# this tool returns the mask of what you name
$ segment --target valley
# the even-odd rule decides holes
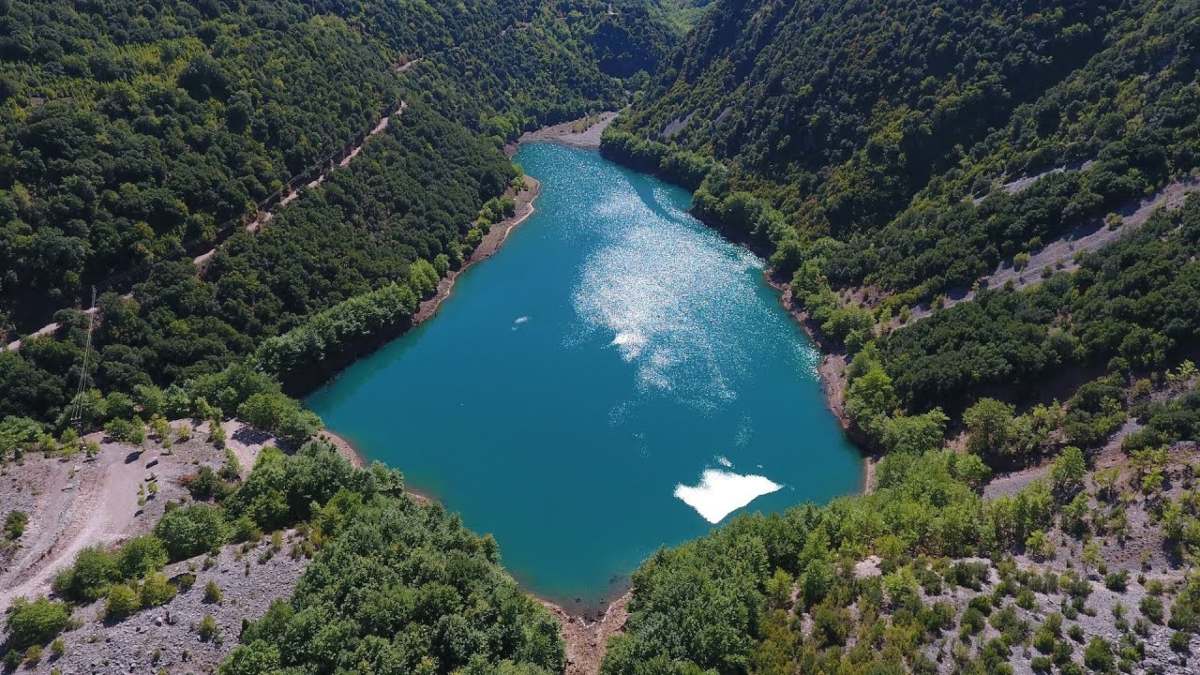
[[[789,673],[1194,673],[1200,649],[1200,300],[1200,56],[1200,4],[1194,0],[1002,1],[479,0],[217,0],[0,2],[0,652],[8,672],[422,673],[532,675],[769,675]]]

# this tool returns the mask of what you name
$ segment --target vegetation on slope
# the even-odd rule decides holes
[[[423,673],[468,672],[549,673],[562,671],[562,645],[553,619],[500,568],[497,543],[464,530],[459,520],[436,505],[421,504],[404,495],[401,475],[383,468],[355,469],[326,441],[311,441],[292,456],[266,447],[245,481],[239,484],[237,468],[226,468],[188,486],[199,502],[171,504],[151,534],[131,539],[115,549],[87,548],[53,582],[60,600],[19,601],[8,615],[8,659],[13,663],[70,627],[71,605],[103,600],[107,619],[116,623],[139,611],[165,604],[180,590],[181,578],[168,581],[161,571],[167,563],[208,555],[226,544],[258,541],[266,533],[294,527],[303,535],[289,555],[312,557],[291,600],[276,602],[263,618],[247,626],[221,673],[261,673],[289,667],[305,672],[329,672],[340,669]],[[216,494],[207,494],[198,483],[208,479],[222,487]],[[213,603],[221,600],[216,585],[204,591]]]

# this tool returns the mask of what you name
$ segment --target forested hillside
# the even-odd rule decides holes
[[[1083,265],[1073,284],[1089,287],[1085,256],[1149,220],[1155,205],[1178,206],[1194,188],[1200,139],[1196,39],[1200,26],[1200,5],[1194,2],[1021,2],[1017,3],[916,3],[892,1],[849,3],[717,3],[659,74],[653,89],[605,138],[608,155],[667,175],[696,189],[696,214],[772,251],[774,271],[833,346],[854,351],[894,331],[881,342],[885,370],[902,381],[903,401],[912,413],[952,403],[960,409],[987,390],[978,385],[1035,384],[1025,363],[1044,374],[1065,363],[1103,367],[1123,341],[1149,340],[1166,346],[1154,366],[1179,357],[1196,335],[1189,325],[1190,306],[1168,306],[1153,325],[1131,316],[1103,320],[1104,349],[1066,339],[1081,330],[1053,306],[1026,321],[1055,336],[1054,355],[993,351],[968,333],[957,339],[969,344],[951,356],[973,384],[921,384],[942,389],[942,395],[913,394],[908,381],[943,377],[939,369],[923,370],[900,352],[933,350],[932,343],[904,347],[948,320],[904,328],[947,302],[976,297],[992,277],[1022,288]],[[1011,302],[981,297],[953,310],[960,317]],[[1169,294],[1171,279],[1153,278],[1154,291]],[[961,330],[983,332],[983,323],[965,318]],[[1032,259],[1041,261],[1035,273],[1021,274]],[[1013,308],[1001,322],[1011,326],[1017,313]],[[1094,312],[1079,319],[1102,321]]]
[[[695,214],[767,253],[786,301],[830,353],[823,368],[834,404],[858,440],[883,457],[873,471],[875,493],[773,517],[747,517],[691,544],[655,555],[635,575],[628,634],[611,645],[606,673],[691,672],[1193,672],[1198,633],[1195,516],[1195,358],[1200,342],[1197,274],[1200,138],[1200,3],[1155,1],[908,2],[893,0],[835,3],[797,2],[717,2],[603,141],[606,155],[695,189]]]
[[[400,2],[247,2],[130,4],[122,2],[5,4],[0,19],[4,163],[0,173],[0,268],[0,329],[10,341],[56,316],[60,328],[47,339],[24,340],[21,351],[0,354],[0,415],[27,416],[61,429],[61,414],[78,387],[88,319],[89,285],[98,285],[102,300],[84,386],[96,397],[149,385],[166,386],[221,369],[252,354],[261,340],[297,327],[306,317],[363,294],[397,285],[412,295],[390,322],[401,321],[448,270],[459,266],[497,211],[489,206],[507,189],[514,173],[499,146],[526,129],[621,105],[625,84],[607,71],[629,75],[632,67],[607,68],[605,53],[637,54],[637,72],[656,66],[669,31],[660,11],[638,2],[617,3],[614,15],[601,3],[485,3],[466,12],[451,3]],[[287,188],[304,186],[387,115],[392,123],[350,163],[285,207],[279,201]],[[243,226],[267,207],[280,211],[269,225],[249,231]],[[220,244],[200,275],[189,256]]]
[[[406,98],[426,98],[436,110],[473,130],[508,139],[533,126],[620,104],[625,92],[618,78],[654,67],[666,48],[666,19],[644,20],[648,8],[635,1],[613,18],[600,3],[486,2],[467,11],[448,2],[169,2],[146,5],[115,1],[7,3],[0,10],[0,105],[4,164],[0,171],[0,268],[0,329],[13,336],[43,324],[55,309],[86,303],[89,285],[125,292],[147,264],[203,250],[277,199],[288,182],[308,178]],[[396,70],[413,59],[421,61],[401,76]]]
[[[314,436],[321,421],[286,395],[277,379],[358,341],[395,333],[512,207],[522,179],[501,148],[527,129],[629,105],[603,139],[605,155],[695,189],[694,213],[767,254],[785,301],[824,347],[832,401],[857,441],[878,457],[869,494],[771,516],[744,516],[696,541],[654,554],[634,575],[629,624],[604,661],[604,673],[982,672],[1194,672],[1200,644],[1200,469],[1200,263],[1200,0],[662,0],[481,0],[467,4],[426,0],[0,1],[0,346],[0,384],[0,462],[96,453],[79,430],[140,446],[150,429],[167,447],[175,418],[206,422],[213,444],[225,443],[219,422],[236,416],[299,452],[266,452],[245,480],[207,468],[191,506],[168,509],[153,534],[112,551],[87,549],[55,583],[59,599],[21,603],[5,620],[12,665],[68,627],[72,610],[100,598],[134,612],[164,590],[163,564],[294,527],[312,561],[293,597],[246,627],[222,672],[545,672],[563,669],[562,642],[550,620],[503,571],[495,542],[466,532],[456,517],[405,496],[398,473],[353,469]],[[48,335],[27,335],[53,318]]]
[[[345,347],[338,340],[397,334],[445,275],[460,268],[493,224],[513,214],[513,195],[524,182],[501,148],[525,130],[624,105],[678,36],[661,7],[638,0],[615,2],[357,2],[226,0],[144,3],[56,1],[0,4],[0,444],[0,461],[21,463],[29,452],[69,459],[100,452],[95,438],[142,448],[149,432],[168,450],[176,434],[166,419],[208,420],[209,442],[224,447],[221,422],[237,416],[295,451],[319,430],[321,421],[283,393],[276,377]],[[496,544],[465,531],[457,517],[405,498],[398,475],[352,470],[327,447],[309,445],[294,457],[266,454],[238,490],[236,461],[218,474],[206,466],[187,490],[202,504],[169,509],[153,533],[115,550],[87,549],[55,583],[57,599],[18,603],[5,619],[4,663],[35,663],[74,610],[103,596],[112,621],[168,598],[161,565],[295,525],[314,528],[305,556],[321,551],[293,600],[248,629],[228,672],[265,672],[274,668],[416,672],[542,673],[562,670],[562,644],[555,624],[499,566]],[[355,585],[368,575],[379,587],[375,599],[352,609],[333,577]],[[281,357],[299,341],[318,350],[300,363]],[[6,522],[6,547],[21,534]],[[96,307],[88,308],[93,284],[101,291]],[[41,335],[28,334],[52,319],[57,322]]]

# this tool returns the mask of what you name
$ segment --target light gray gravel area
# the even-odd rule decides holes
[[[168,501],[182,501],[189,498],[183,481],[204,466],[219,468],[226,460],[226,451],[207,441],[207,422],[196,426],[188,419],[172,422],[172,437],[166,445],[151,436],[139,446],[114,442],[97,433],[87,437],[98,442],[101,450],[94,459],[78,453],[68,458],[31,453],[0,470],[0,518],[15,510],[25,511],[30,518],[23,536],[0,556],[0,610],[7,608],[16,597],[35,597],[49,592],[54,575],[73,563],[78,552],[89,546],[112,546],[150,531],[160,518]],[[263,446],[274,444],[274,439],[234,421],[225,422],[226,446],[237,456],[245,476]],[[188,429],[188,440],[179,440],[179,430]]]
[[[35,668],[24,672],[47,673],[57,670],[64,675],[103,673],[212,673],[238,642],[244,621],[260,618],[274,601],[289,598],[309,560],[301,556],[293,557],[293,547],[301,538],[293,531],[285,534],[282,549],[268,556],[273,548],[269,536],[244,551],[243,545],[230,545],[223,548],[206,570],[205,555],[169,566],[163,572],[178,583],[180,575],[195,574],[194,584],[165,605],[143,610],[121,621],[109,623],[103,619],[103,600],[78,610],[75,615],[81,626],[62,635],[67,649],[61,659],[46,658]],[[212,616],[218,627],[215,638],[205,640],[201,638],[198,628],[205,616]],[[211,580],[221,591],[222,601],[210,602],[205,599],[205,587]]]

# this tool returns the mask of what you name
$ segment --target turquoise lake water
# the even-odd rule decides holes
[[[688,192],[604,160],[597,153],[547,144],[523,146],[515,160],[543,183],[535,214],[515,230],[499,254],[463,274],[436,317],[354,365],[309,398],[308,405],[367,457],[400,469],[411,486],[462,514],[466,526],[498,538],[505,566],[531,591],[560,602],[593,606],[622,586],[627,575],[655,549],[693,538],[747,510],[777,511],[804,501],[823,502],[861,487],[861,459],[825,406],[816,371],[819,355],[762,278],[763,262],[687,215]],[[747,507],[723,514],[745,500]]]

